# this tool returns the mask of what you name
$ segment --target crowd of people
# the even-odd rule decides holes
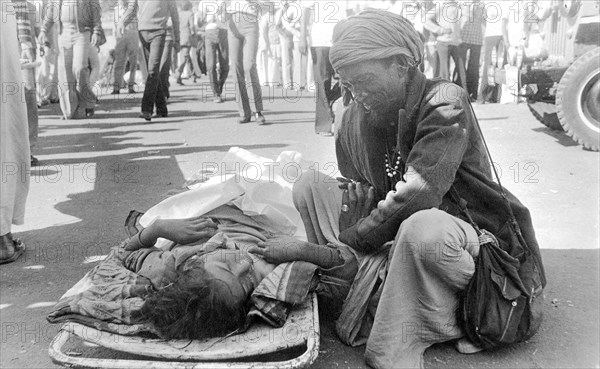
[[[30,36],[40,47],[34,47],[30,59],[40,58],[41,64],[37,72],[37,102],[39,106],[60,102],[63,119],[92,118],[102,90],[95,87],[100,83],[110,86],[114,95],[127,86],[129,94],[144,88],[140,117],[149,121],[154,117],[168,117],[169,77],[173,77],[177,84],[183,84],[183,76],[189,76],[195,81],[207,74],[214,102],[224,103],[223,89],[231,67],[236,90],[240,123],[247,123],[254,117],[259,124],[265,123],[261,86],[270,85],[293,90],[313,90],[317,96],[315,130],[317,134],[332,135],[334,116],[332,104],[343,94],[327,56],[334,26],[340,21],[367,8],[385,10],[407,18],[423,38],[426,55],[422,67],[427,77],[438,77],[455,82],[467,90],[472,101],[498,102],[498,68],[521,63],[529,34],[535,31],[535,21],[546,19],[551,12],[547,1],[528,2],[484,1],[459,1],[341,0],[322,2],[299,0],[266,1],[260,0],[145,1],[119,0],[113,3],[113,23],[105,31],[101,22],[103,8],[99,0],[76,0],[65,2],[56,0],[28,1],[14,0],[28,13],[22,18],[32,18]],[[115,43],[107,42],[105,34],[114,35]],[[33,80],[28,83],[30,90],[35,85]]]

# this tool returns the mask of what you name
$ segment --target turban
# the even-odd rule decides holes
[[[368,9],[358,14],[341,21],[335,26],[333,33],[333,44],[330,50],[330,60],[335,70],[341,67],[369,60],[377,60],[399,55],[404,55],[415,65],[419,65],[423,57],[423,44],[419,34],[414,28],[410,21],[403,17],[387,11],[375,9]]]

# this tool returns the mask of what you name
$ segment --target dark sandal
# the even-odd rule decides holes
[[[12,239],[12,236],[6,235],[2,236],[2,245],[8,246],[8,242],[12,242],[14,249],[12,256],[8,257],[9,258],[0,259],[0,264],[5,264],[13,262],[17,260],[25,251],[25,245],[18,239]]]

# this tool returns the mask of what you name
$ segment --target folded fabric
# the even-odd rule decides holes
[[[258,222],[266,231],[290,235],[305,240],[306,236],[301,218],[294,206],[292,196],[293,185],[303,174],[310,164],[302,159],[299,153],[292,151],[283,151],[276,160],[262,157],[237,147],[232,147],[219,163],[204,163],[199,170],[202,174],[213,173],[207,181],[190,186],[190,190],[168,198],[149,209],[140,220],[140,224],[146,228],[155,218],[171,219],[186,218],[202,215],[222,205],[231,203]],[[161,239],[156,246],[160,248],[167,248],[173,245],[167,240]]]

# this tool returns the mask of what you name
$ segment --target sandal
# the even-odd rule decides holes
[[[4,258],[0,258],[0,264],[5,264],[13,262],[17,260],[25,251],[25,246],[19,239],[13,240],[11,233],[6,233],[8,234],[2,236],[1,243],[1,249],[5,250]],[[10,257],[6,257],[9,253],[9,246],[11,242],[13,247],[13,252]]]

